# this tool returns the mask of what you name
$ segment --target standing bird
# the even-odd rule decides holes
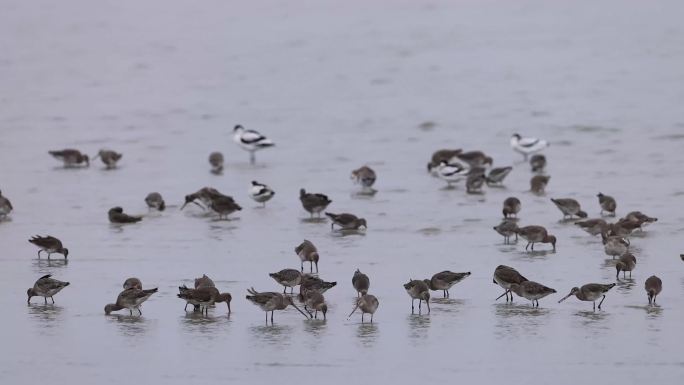
[[[212,152],[209,156],[208,160],[211,166],[211,173],[215,174],[217,175],[222,173],[224,168],[224,157],[222,153],[220,152]]]
[[[166,206],[164,201],[161,195],[157,192],[154,192],[150,193],[146,196],[145,201],[149,209],[155,209],[159,211],[164,211]]]
[[[202,287],[195,289],[183,288],[179,287],[179,293],[177,297],[186,300],[186,308],[188,303],[199,307],[201,312],[208,315],[208,308],[218,300],[220,295],[219,291],[214,287]]]
[[[578,300],[585,301],[589,301],[593,302],[593,309],[596,310],[596,306],[595,302],[598,298],[602,298],[598,306],[599,311],[602,304],[605,299],[605,294],[616,285],[615,283],[607,284],[591,283],[584,285],[580,288],[577,287],[573,287],[568,295],[558,301],[558,304],[562,302],[570,296],[575,295]]]
[[[365,191],[369,191],[372,190],[372,187],[376,180],[376,174],[374,170],[367,166],[363,166],[351,172],[351,178],[355,183],[360,184]]]
[[[619,278],[619,274],[622,270],[623,274],[623,278],[626,278],[626,272],[630,272],[630,279],[632,270],[636,267],[637,262],[635,256],[630,253],[626,253],[621,256],[616,264],[616,278]]]
[[[460,282],[467,277],[471,275],[471,272],[457,273],[449,271],[443,271],[433,275],[431,279],[425,279],[424,282],[428,286],[430,290],[436,291],[440,290],[443,291],[443,298],[447,298],[450,297],[449,290],[452,286]]]
[[[331,288],[336,286],[337,282],[328,282],[321,279],[315,276],[303,273],[300,286],[300,295],[305,295],[309,291],[314,291],[318,292],[322,294]]]
[[[510,236],[515,235],[517,243],[518,237],[518,233],[519,229],[516,223],[512,221],[508,220],[504,220],[497,226],[492,228],[504,237],[504,244],[510,244]]]
[[[530,159],[530,164],[532,172],[534,172],[538,173],[543,172],[546,166],[547,162],[546,157],[542,154],[534,154]]]
[[[629,249],[630,244],[629,240],[620,236],[608,236],[602,232],[602,241],[604,245],[604,250],[606,254],[613,257],[613,260],[617,256],[621,256],[627,253]]]
[[[206,287],[215,287],[215,285],[214,281],[205,274],[202,275],[204,276],[197,278],[194,279],[194,286],[197,290],[197,288]]]
[[[659,295],[662,290],[662,283],[661,279],[654,275],[651,275],[645,282],[644,286],[648,296],[649,304],[656,304],[656,299],[657,295]]]
[[[129,288],[124,290],[119,294],[115,303],[111,303],[106,305],[104,310],[106,315],[110,315],[112,311],[116,311],[124,309],[124,308],[129,310],[130,315],[133,315],[133,309],[137,310],[141,316],[142,314],[140,307],[142,303],[149,299],[151,295],[157,292],[158,288],[143,290],[135,288]]]
[[[437,151],[432,154],[431,159],[427,166],[428,172],[433,173],[437,167],[442,162],[450,163],[458,158],[456,156],[463,151],[460,149],[443,149]]]
[[[65,168],[76,167],[81,166],[82,164],[86,167],[89,167],[89,159],[88,155],[84,154],[77,150],[73,149],[65,149],[63,150],[49,151],[49,154],[55,158],[63,162]]]
[[[303,273],[303,266],[304,262],[310,262],[310,272],[314,271],[313,270],[313,265],[316,264],[316,271],[318,274],[318,268],[319,254],[314,244],[310,241],[305,239],[300,245],[296,246],[294,250],[300,259],[301,265],[301,270]]]
[[[605,220],[601,219],[587,219],[589,220],[575,222],[575,225],[579,226],[583,230],[592,235],[596,235],[607,232],[609,225]]]
[[[369,289],[370,283],[369,277],[358,269],[357,269],[354,274],[352,279],[352,283],[354,288],[357,292],[357,296],[362,296],[366,295]]]
[[[549,146],[549,144],[546,140],[530,137],[522,137],[517,133],[512,136],[510,140],[510,144],[513,150],[524,155],[524,159],[527,160],[528,156],[533,153],[539,152]]]
[[[122,154],[118,153],[114,151],[110,150],[101,149],[98,153],[93,159],[94,160],[99,157],[105,165],[107,169],[111,169],[116,168],[117,162],[122,158]]]
[[[325,215],[332,219],[331,228],[333,231],[334,225],[338,225],[342,230],[357,230],[361,227],[367,228],[366,220],[363,218],[359,218],[352,214],[346,213],[337,214],[326,212]]]
[[[136,289],[142,290],[142,283],[140,279],[133,277],[126,279],[123,284],[123,289],[135,288]]]
[[[63,247],[62,243],[59,239],[49,235],[47,236],[41,236],[37,235],[28,240],[28,241],[33,244],[40,248],[38,252],[38,258],[40,259],[41,252],[46,252],[48,255],[48,259],[50,259],[50,254],[55,253],[62,254],[66,260],[69,252],[67,248]]]
[[[488,186],[495,185],[499,186],[502,185],[503,181],[509,174],[513,168],[509,166],[507,167],[492,168],[489,172],[486,179]]]
[[[227,217],[234,212],[242,210],[242,207],[236,203],[232,197],[228,196],[221,196],[212,200],[209,206],[213,211],[217,213],[220,219],[225,218],[227,221]]]
[[[531,245],[531,250],[534,250],[534,243],[551,243],[554,251],[556,250],[556,236],[549,234],[545,228],[541,226],[532,226],[526,226],[518,229],[516,233],[523,238],[528,241],[525,249],[527,250]]]
[[[280,271],[275,273],[270,273],[269,276],[273,278],[275,281],[284,286],[283,294],[287,293],[286,292],[286,288],[289,287],[291,288],[291,293],[293,293],[294,287],[301,284],[302,278],[302,274],[298,271],[294,269],[284,269]]]
[[[216,189],[211,187],[204,187],[194,193],[185,196],[185,203],[181,206],[180,210],[183,210],[189,203],[193,203],[205,210],[205,207],[201,204],[195,201],[199,199],[204,205],[209,206],[215,198],[226,197]]]
[[[268,323],[268,312],[271,312],[271,323],[273,323],[273,314],[275,310],[284,310],[289,305],[298,310],[307,319],[311,318],[295,305],[291,297],[279,293],[271,292],[257,292],[253,287],[247,291],[252,295],[247,295],[245,298],[266,312],[266,323]]]
[[[488,165],[491,166],[493,162],[493,159],[480,151],[472,151],[468,152],[462,152],[455,155],[460,160],[466,163],[471,167],[484,167]]]
[[[320,213],[326,209],[328,205],[333,202],[325,195],[318,193],[307,193],[305,189],[301,188],[300,191],[300,200],[304,209],[311,214],[311,219],[315,213],[320,217]]]
[[[11,202],[7,198],[3,196],[1,190],[0,193],[0,218],[3,218],[7,216],[13,209]]]
[[[508,218],[513,216],[517,217],[517,215],[521,209],[521,203],[519,199],[515,197],[509,197],[504,200],[503,205],[503,212],[504,218]]]
[[[550,176],[544,175],[536,175],[531,178],[530,183],[530,190],[534,193],[538,195],[542,195],[545,193],[545,189],[550,179]]]
[[[495,299],[497,300],[505,295],[506,296],[506,300],[508,303],[509,299],[508,294],[510,293],[511,285],[514,284],[520,284],[528,280],[523,276],[515,269],[511,267],[504,265],[499,265],[495,270],[493,276],[493,282],[503,288],[505,292]],[[513,302],[513,297],[512,292],[510,296],[510,301]]]
[[[629,222],[637,224],[639,228],[647,224],[653,223],[659,220],[658,218],[649,216],[639,211],[632,211],[625,216],[622,220],[623,221]]]
[[[364,314],[371,314],[371,324],[373,321],[373,316],[377,309],[379,305],[379,301],[375,296],[368,294],[364,294],[359,298],[357,298],[356,304],[352,311],[348,317],[348,320],[357,309],[361,309],[362,315],[362,324],[364,321]]]
[[[251,186],[249,190],[249,194],[252,199],[258,203],[261,203],[264,208],[266,203],[266,202],[270,200],[275,194],[274,190],[273,190],[268,186],[264,184],[259,183],[256,181],[252,181]]]
[[[52,279],[50,274],[41,277],[35,282],[33,287],[28,289],[27,292],[28,298],[27,303],[30,303],[30,299],[34,296],[40,296],[44,297],[45,304],[47,304],[47,297],[51,298],[53,305],[55,302],[53,296],[62,290],[62,289],[70,284],[69,282],[65,282],[54,279]]]
[[[477,194],[482,193],[482,188],[487,179],[484,173],[483,169],[472,169],[466,180],[466,192],[470,194]]]
[[[414,312],[414,303],[415,299],[419,299],[419,314],[421,311],[422,301],[425,301],[428,308],[428,315],[430,312],[430,308],[429,304],[430,296],[429,288],[425,282],[420,280],[414,280],[410,279],[408,283],[404,284],[404,287],[407,293],[412,299],[412,315]]]
[[[142,220],[142,216],[131,216],[127,214],[123,213],[123,209],[119,206],[112,208],[108,211],[108,218],[111,223],[123,224],[134,223],[138,222]]]
[[[274,146],[275,143],[258,132],[254,130],[246,130],[242,125],[235,125],[233,132],[233,140],[242,148],[250,153],[250,164],[255,164],[255,151]]]
[[[601,209],[601,214],[602,216],[604,211],[610,213],[608,214],[615,217],[615,213],[617,205],[615,200],[612,196],[608,196],[603,194],[599,192],[597,195]]]
[[[445,161],[441,161],[438,165],[436,169],[436,173],[437,177],[447,182],[447,187],[451,187],[452,183],[455,183],[460,181],[464,178],[468,176],[470,170],[459,163],[455,162],[448,163]]]
[[[558,199],[551,198],[551,200],[564,215],[564,220],[567,216],[571,217],[575,215],[581,218],[585,218],[588,216],[587,213],[581,210],[581,207],[578,201],[570,198]]]
[[[531,301],[533,308],[536,300],[536,307],[539,307],[539,303],[538,300],[556,292],[556,290],[545,286],[536,282],[530,281],[525,281],[519,284],[513,283],[510,287],[510,291],[516,294],[521,297],[525,298]]]
[[[325,298],[320,292],[314,291],[307,291],[305,295],[305,309],[309,314],[313,318],[317,319],[318,310],[323,313],[324,321],[326,318],[326,314],[328,310],[328,306],[325,302]],[[311,309],[315,311],[315,315],[311,315]]]

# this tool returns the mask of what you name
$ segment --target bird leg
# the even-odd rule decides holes
[[[274,311],[271,311],[271,324],[273,324],[273,317]]]
[[[255,164],[255,155],[254,151],[250,151],[250,163],[251,165]]]
[[[415,299],[412,298],[412,315],[414,312],[414,303]]]
[[[54,299],[51,295],[50,299],[51,298],[53,305],[55,303]]]
[[[44,301],[46,305],[47,303],[47,297],[44,297]]]
[[[362,323],[364,323],[364,314],[362,311]]]
[[[599,310],[601,309],[601,305],[605,299],[605,297],[607,296],[603,295],[602,299],[599,304],[598,306]]]
[[[529,240],[528,242],[525,249],[527,251],[530,245],[530,244]]]
[[[139,313],[140,316],[142,316],[142,312],[140,307],[137,307],[137,309]]]
[[[187,313],[187,307],[189,303],[186,302],[186,304],[184,309]]]
[[[373,315],[371,312],[371,325],[373,322]]]
[[[38,259],[40,259],[41,252],[44,250],[40,249],[38,251]]]

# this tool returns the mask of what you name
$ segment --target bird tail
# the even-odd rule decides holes
[[[255,295],[257,294],[257,291],[252,287],[246,291],[248,291],[248,293]],[[247,296],[248,300],[250,296]]]

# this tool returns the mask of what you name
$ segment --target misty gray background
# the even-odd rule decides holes
[[[681,322],[684,312],[681,251],[684,70],[683,4],[677,1],[372,1],[368,2],[318,1],[4,1],[0,1],[0,189],[16,207],[9,221],[0,223],[1,382],[6,383],[112,383],[126,381],[175,384],[193,382],[287,383],[458,382],[614,383],[652,380],[670,384],[682,378]],[[638,263],[632,280],[621,281],[608,295],[601,313],[574,299],[555,303],[574,286],[592,282],[615,282],[615,271],[600,242],[561,219],[548,197],[575,197],[592,216],[598,216],[597,192],[616,196],[619,216],[638,209],[661,219],[631,241]],[[275,326],[264,326],[264,313],[244,299],[246,289],[281,290],[266,273],[300,265],[292,249],[306,237],[321,250],[320,276],[339,285],[325,294],[330,307],[327,322],[307,321],[292,309],[275,314]],[[504,189],[487,189],[483,196],[467,196],[462,189],[442,190],[444,183],[427,175],[424,167],[433,150],[451,147],[482,150],[494,157],[495,166],[515,165]],[[541,224],[558,237],[558,252],[525,253],[523,245],[506,245],[491,228],[501,220],[501,202],[512,194],[522,199],[521,225]],[[368,219],[367,235],[343,237],[330,233],[329,224],[309,223],[298,201],[299,187],[331,196],[330,212],[353,212]],[[435,300],[430,316],[410,315],[410,300],[401,285],[411,278],[426,278],[444,269],[474,273],[451,290],[451,300]],[[220,305],[206,318],[185,312],[175,290],[205,272],[234,297],[230,319]],[[515,266],[526,276],[560,292],[541,301],[539,310],[517,296],[514,305],[493,301],[501,292],[490,277],[498,264]],[[550,181],[545,198],[529,194],[529,166],[508,147],[513,132],[547,138]],[[245,208],[231,221],[216,221],[196,208],[178,211],[184,195],[210,185],[234,197]],[[160,291],[143,306],[144,317],[104,316],[103,306],[114,300],[129,275]],[[125,153],[118,170],[106,172],[98,160],[87,170],[63,170],[47,150],[75,147],[91,155],[106,147]],[[356,267],[371,276],[371,292],[381,300],[374,325],[361,325],[359,316],[346,320],[356,295],[349,282]],[[133,226],[110,227],[105,211],[118,204],[131,213],[148,214],[143,199],[151,191],[161,192],[170,208]],[[248,155],[231,142],[232,126],[239,123],[267,134],[278,146],[257,154],[257,167],[247,165]],[[61,238],[70,250],[69,263],[38,261],[29,236],[47,233]],[[41,274],[72,282],[47,308],[38,297],[27,307],[25,292]],[[365,163],[378,171],[377,196],[358,198],[348,173]],[[252,179],[272,185],[277,194],[265,209],[257,209],[246,193]],[[655,273],[665,282],[658,307],[648,308],[642,282]],[[208,153],[222,150],[228,163],[223,177],[209,174]],[[436,124],[429,131],[419,128],[424,121]]]

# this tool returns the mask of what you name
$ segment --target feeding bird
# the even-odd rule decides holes
[[[65,282],[54,279],[49,274],[43,276],[36,281],[33,287],[27,290],[27,294],[28,298],[27,303],[30,303],[31,298],[34,296],[44,297],[45,304],[47,304],[47,298],[51,298],[53,304],[55,303],[53,296],[59,292],[71,283]]]
[[[29,239],[29,242],[39,247],[38,258],[40,258],[41,252],[46,252],[48,255],[48,259],[50,259],[50,255],[54,253],[62,254],[66,260],[67,259],[69,251],[67,248],[63,247],[62,243],[59,239],[49,235],[43,236],[36,235]]]

